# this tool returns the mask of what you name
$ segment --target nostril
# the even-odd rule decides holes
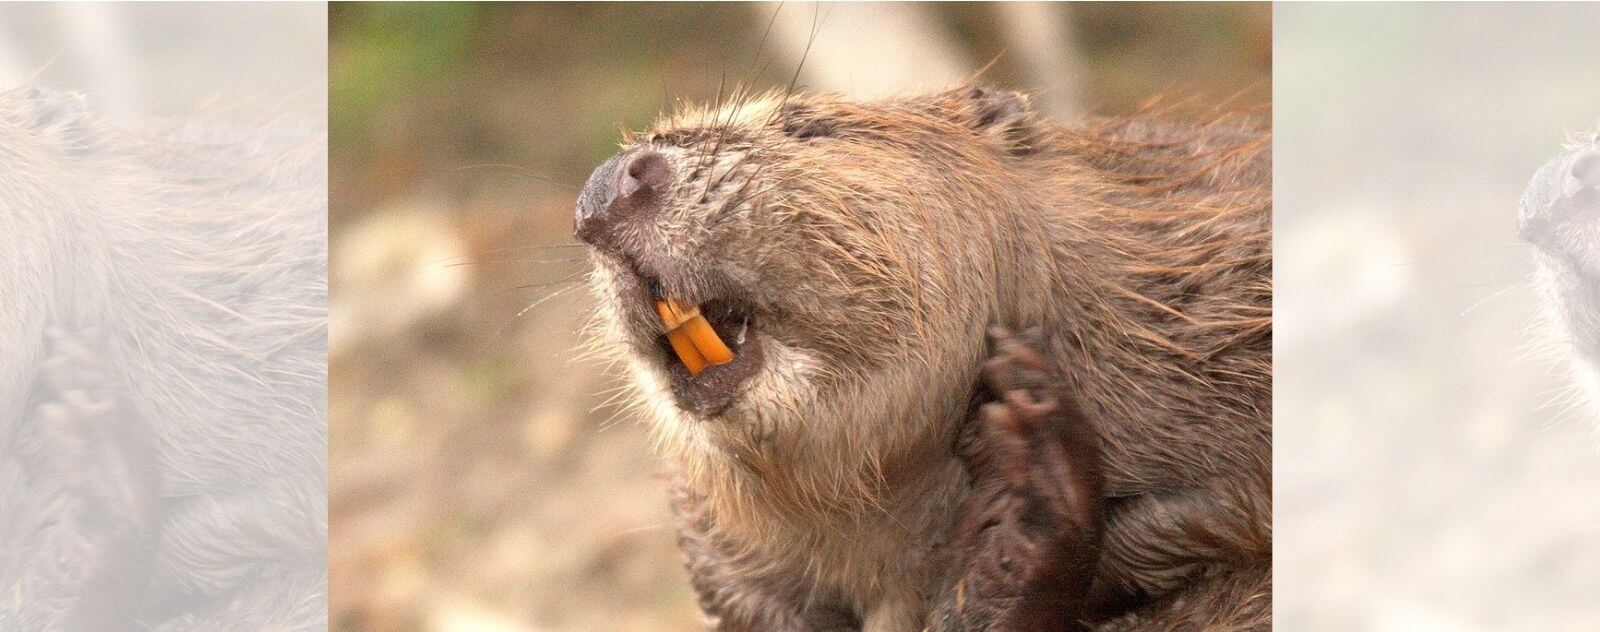
[[[1578,189],[1593,187],[1600,187],[1600,151],[1590,151],[1579,156],[1573,160],[1569,167],[1568,188],[1569,193]]]
[[[1578,235],[1587,234],[1594,219],[1600,212],[1600,147],[1585,147],[1573,149],[1545,164],[1534,176],[1520,202],[1518,214],[1518,234],[1523,240],[1546,250],[1560,250],[1569,248]]]
[[[617,235],[622,227],[630,223],[635,223],[657,211],[664,199],[663,193],[672,185],[672,169],[666,157],[648,149],[614,155],[593,172],[581,193],[574,217],[574,234],[579,239],[596,246],[616,247]]]
[[[665,157],[656,152],[647,150],[637,153],[628,159],[624,168],[620,172],[620,180],[618,188],[618,197],[628,197],[640,192],[657,192],[663,190],[670,182],[670,170]]]

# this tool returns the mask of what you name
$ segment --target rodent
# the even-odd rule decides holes
[[[129,130],[101,121],[85,96],[26,86],[0,96],[0,314],[0,458],[0,621],[0,629],[322,629],[326,624],[326,352],[326,132],[320,119],[280,113],[272,117],[199,115]]]
[[[1517,228],[1522,239],[1534,246],[1538,268],[1538,286],[1543,296],[1544,313],[1552,339],[1569,360],[1574,378],[1584,394],[1600,408],[1600,130],[1570,144],[1564,152],[1544,164],[1532,178],[1520,201]]]
[[[575,235],[593,246],[592,286],[600,301],[593,340],[599,351],[624,361],[675,473],[674,509],[691,576],[710,624],[728,630],[863,629],[867,631],[1005,628],[999,616],[967,603],[966,579],[993,562],[954,533],[975,511],[970,501],[986,475],[963,446],[992,380],[982,368],[999,353],[985,340],[989,326],[1034,331],[1039,354],[1060,377],[1053,385],[1079,414],[1050,417],[1058,424],[1094,424],[1097,496],[1082,516],[1104,515],[1078,538],[1095,564],[1092,588],[1063,627],[1257,629],[1270,626],[1271,322],[1270,137],[1254,116],[1221,116],[1190,124],[1148,113],[1059,124],[1034,115],[1023,94],[967,85],[953,90],[872,102],[785,93],[750,96],[667,115],[594,172],[578,200]],[[736,356],[693,377],[673,358],[649,303],[663,296],[699,306]]]

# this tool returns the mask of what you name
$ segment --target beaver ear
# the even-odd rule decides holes
[[[1012,153],[1021,154],[1031,151],[1033,141],[1037,135],[1037,119],[1030,105],[1028,96],[1019,92],[995,90],[975,86],[959,90],[959,96],[970,104],[971,124],[975,130],[1004,142]]]
[[[86,96],[79,93],[48,90],[28,86],[11,94],[18,106],[14,112],[21,118],[17,122],[41,136],[57,143],[64,152],[75,155],[88,150],[89,141],[92,137],[92,118]]]

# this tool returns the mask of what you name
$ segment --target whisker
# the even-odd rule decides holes
[[[581,283],[583,279],[571,278],[563,280],[519,285],[495,291],[495,295],[500,295],[511,292],[520,290],[535,289]]]
[[[1475,283],[1457,285],[1444,289],[1445,292],[1467,291],[1501,287],[1509,284],[1516,285],[1521,285],[1526,284],[1528,280],[1525,275],[1519,275],[1514,277],[1500,280],[1493,280]]]
[[[425,262],[424,266],[437,266],[454,267],[462,265],[475,265],[489,263],[495,263],[495,261],[483,258],[469,259],[472,255],[464,255],[441,258]],[[586,246],[584,244],[561,244],[557,245],[519,247],[485,250],[480,254],[498,254],[530,251],[535,250],[547,250],[557,248]],[[564,257],[542,260],[528,260],[523,262],[537,263],[543,262],[579,261],[587,258],[587,255],[581,255],[568,258]],[[516,263],[516,260],[509,263]]]
[[[480,251],[480,254],[492,254],[536,250],[549,250],[559,248],[573,248],[586,247],[589,245],[582,243],[575,242],[571,243],[530,246],[519,246],[491,249]],[[448,259],[439,261],[447,261]]]
[[[783,8],[785,3],[781,2],[776,7],[766,26],[758,43],[756,56],[752,60],[750,68],[755,69],[756,65],[761,59],[766,50],[766,46],[773,28],[778,17]],[[743,83],[749,85],[753,85],[765,70],[766,66],[762,66],[760,70],[753,75],[747,75]],[[767,62],[770,63],[770,57]]]
[[[758,153],[765,154],[782,148],[793,142],[793,138],[786,138],[782,141],[765,147],[758,147],[752,148],[743,153],[715,183],[708,182],[707,190],[721,186],[726,178],[731,176],[742,166]],[[705,201],[704,195],[702,195],[701,203]],[[759,173],[759,167],[756,172]]]
[[[581,270],[558,280],[546,282],[520,285],[496,291],[494,295],[498,296],[510,292],[519,290],[534,289],[569,284],[578,284],[583,281],[583,277],[587,275],[588,270]]]
[[[742,109],[744,101],[740,101],[737,105],[728,109],[727,122],[719,122],[720,114],[714,115],[713,119],[715,143],[705,155],[709,157],[709,169],[706,176],[706,185],[703,189],[698,199],[700,203],[704,203],[712,187],[712,182],[717,160],[727,136],[727,132]]]
[[[577,257],[543,259],[520,259],[498,260],[482,260],[448,263],[444,267],[454,267],[484,265],[499,264],[509,265],[514,264],[562,263],[585,262],[589,261],[588,256],[579,256]]]
[[[569,280],[567,281],[530,284],[519,285],[496,290],[491,293],[490,296],[498,297],[515,292],[530,290],[536,290],[550,288],[556,288],[562,290],[569,289],[574,286],[584,285],[581,280]]]
[[[1464,316],[1486,303],[1507,293],[1513,290],[1520,289],[1524,285],[1520,283],[1513,283],[1513,284],[1490,295],[1474,303],[1458,314],[1458,316]]]
[[[820,31],[820,4],[814,6],[813,25],[801,58],[778,106],[773,111],[774,118],[782,110],[793,93],[802,70],[809,57],[809,53],[813,46]],[[769,118],[768,124],[772,123]]]
[[[708,165],[710,170],[706,175],[706,184],[698,199],[703,204],[714,186],[720,186],[721,182],[737,165],[731,168],[720,178],[714,178],[716,161],[726,139],[728,130],[747,104],[753,100],[751,92],[754,86],[771,62],[771,57],[757,69],[756,64],[760,62],[765,53],[772,29],[783,7],[781,2],[774,11],[765,28],[757,46],[757,52],[750,66],[755,71],[755,75],[747,75],[745,80],[737,83],[729,98],[731,106],[725,108],[720,104],[713,115],[712,124],[716,139],[709,152],[704,152],[703,157],[707,160],[696,171],[697,173]],[[720,122],[722,109],[727,109],[727,122]],[[769,116],[767,124],[773,119]]]
[[[714,224],[723,219],[740,200],[748,186],[772,161],[767,161],[758,166],[756,170],[746,178],[745,183],[723,204],[712,218],[710,223]],[[764,154],[779,150],[794,142],[793,138],[787,137],[783,140],[767,146],[753,148],[745,152],[728,171],[727,175],[730,175],[758,154]],[[785,177],[780,182],[789,182],[793,177]],[[720,179],[715,185],[720,187],[722,183]]]
[[[760,203],[762,197],[780,188],[785,184],[797,178],[797,176],[790,176],[779,180],[749,196],[744,201],[745,203],[754,206]],[[732,211],[735,207],[730,204],[725,206],[713,220],[711,225],[715,226],[727,218],[733,216]]]
[[[710,222],[714,225],[718,223],[736,207],[750,185],[771,162],[767,161],[760,164],[750,176],[746,177],[744,182],[736,192],[719,209],[716,214],[712,216]]]
[[[515,315],[499,328],[487,339],[485,348],[480,350],[480,354],[487,353],[489,345],[496,344],[501,340],[508,329],[530,311],[551,300],[578,287],[584,287],[582,283],[574,282],[568,286],[556,289],[549,294],[519,310]]]
[[[720,111],[723,105],[723,98],[727,75],[725,67],[720,73],[714,108],[714,112]],[[697,174],[705,169],[708,161],[714,163],[714,152],[704,152],[701,156],[697,163],[693,173]]]
[[[506,163],[479,163],[481,164],[468,165],[457,168],[457,172],[486,169],[507,169],[518,175],[550,184],[556,185],[577,192],[582,190],[581,185],[576,185],[544,175],[523,166]]]

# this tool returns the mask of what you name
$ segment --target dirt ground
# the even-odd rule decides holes
[[[745,73],[764,49],[772,69],[751,81],[763,87],[787,84],[798,61],[777,44],[758,46],[774,5],[338,5],[331,11],[331,519],[330,579],[334,630],[698,630],[699,620],[672,537],[659,465],[640,420],[609,399],[621,383],[606,368],[578,357],[579,328],[592,304],[582,284],[586,253],[569,238],[576,190],[590,170],[615,150],[619,124],[642,128],[675,98],[709,100],[723,71]],[[1226,97],[1262,101],[1270,90],[1270,13],[1264,5],[1218,7],[1093,5],[1068,12],[1080,76],[1069,79],[1089,110],[1116,113],[1160,92],[1210,102]],[[965,74],[999,57],[987,78],[996,84],[1031,89],[1022,56],[1005,56],[1004,23],[985,6],[945,5],[914,9]],[[825,30],[875,16],[784,4]],[[802,73],[801,86],[830,85],[829,68]]]

